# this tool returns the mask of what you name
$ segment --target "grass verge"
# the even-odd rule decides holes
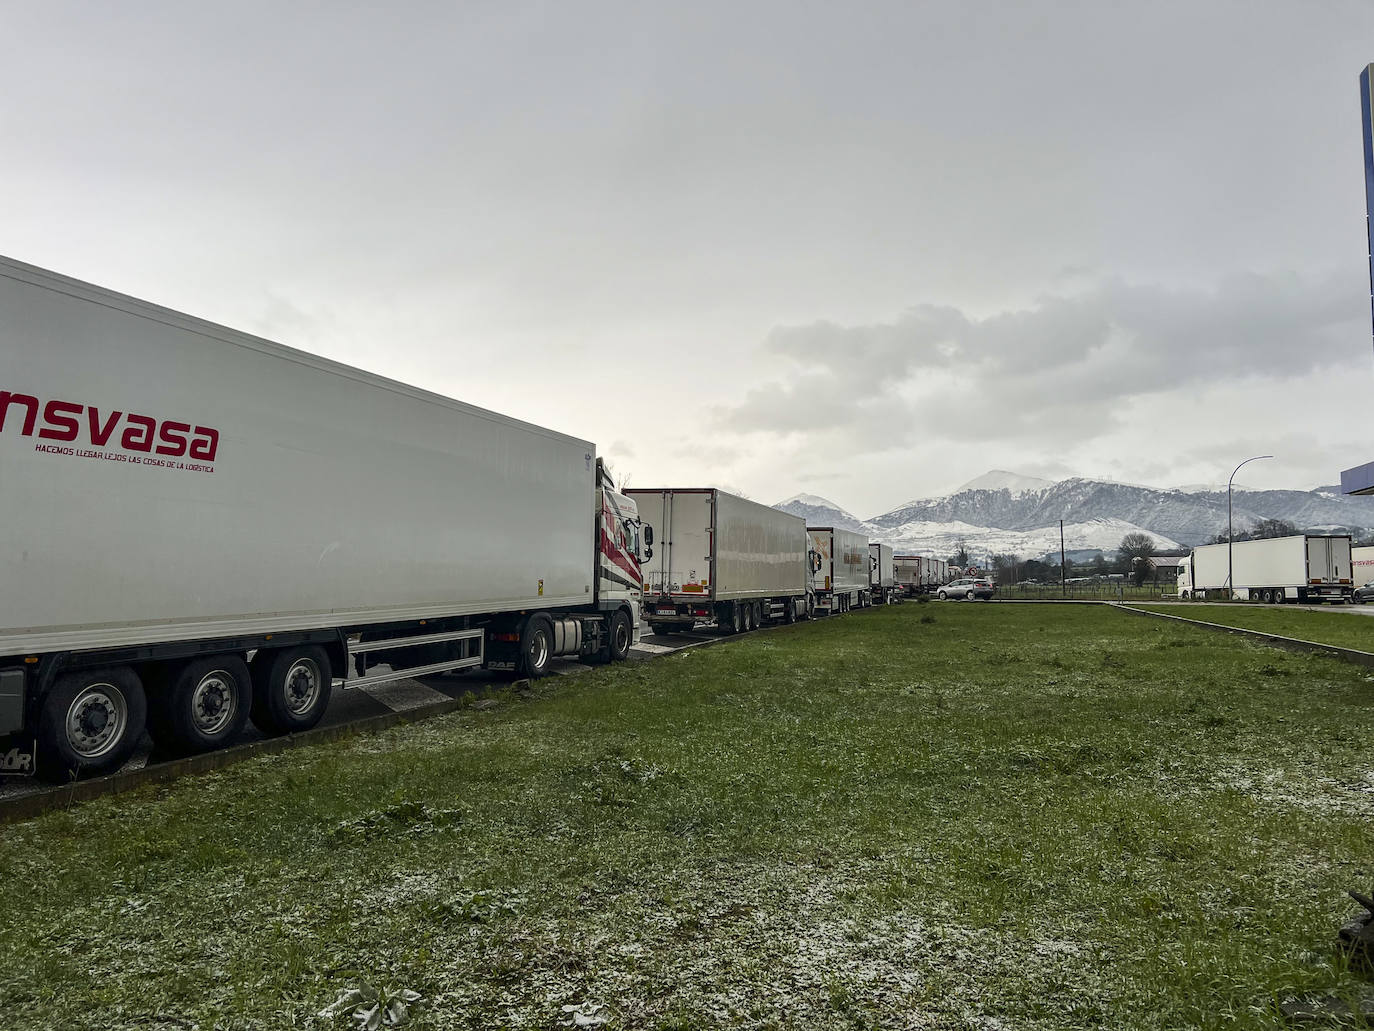
[[[1351,612],[1333,611],[1317,611],[1265,606],[1192,604],[1158,605],[1136,604],[1136,608],[1207,622],[1339,647],[1374,652],[1374,618]]]
[[[533,695],[368,737],[269,757],[7,828],[0,873],[0,1006],[7,1027],[118,1028],[349,1026],[349,1016],[312,1016],[350,986],[421,993],[407,1026],[421,1028],[553,1027],[603,1017],[622,1028],[1274,1027],[1277,1001],[1298,992],[1356,993],[1363,984],[1332,948],[1348,887],[1370,887],[1374,785],[1366,733],[1374,695],[1362,669],[1103,608],[949,603],[873,610],[568,680],[541,681]]]

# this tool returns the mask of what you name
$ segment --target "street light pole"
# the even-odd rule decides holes
[[[1248,458],[1240,463],[1233,471],[1228,481],[1228,573],[1227,586],[1234,601],[1233,558],[1232,502],[1232,484],[1235,476],[1239,469],[1250,462],[1265,459],[1271,459],[1275,456],[1267,455]]]

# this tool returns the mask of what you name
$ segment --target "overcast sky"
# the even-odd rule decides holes
[[[1076,475],[1161,485],[1224,481],[1240,458],[1272,452],[1240,476],[1253,487],[1315,487],[1374,457],[1374,351],[1371,347],[1358,74],[1374,57],[1374,4],[1367,0],[1127,2],[651,3],[18,3],[0,0],[1,253],[590,439],[635,486],[721,484],[770,503],[802,490],[826,496],[864,518],[952,488],[992,467],[1052,478]]]

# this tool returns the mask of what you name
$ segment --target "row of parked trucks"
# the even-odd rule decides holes
[[[557,655],[599,664],[624,659],[646,625],[662,631],[710,621],[738,630],[887,602],[926,577],[903,581],[890,547],[839,527],[807,527],[803,519],[714,489],[614,489],[591,443],[8,259],[0,258],[0,322],[5,358],[0,379],[0,770],[62,778],[117,769],[148,728],[161,752],[189,755],[233,741],[249,719],[268,735],[302,731],[320,720],[333,690],[464,669],[495,668],[539,677]]]

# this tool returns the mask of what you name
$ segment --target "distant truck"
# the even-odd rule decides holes
[[[810,584],[816,612],[822,614],[841,613],[870,604],[869,541],[865,535],[837,527],[807,527],[810,543]]]
[[[1374,546],[1352,547],[1352,558],[1353,580],[1356,587],[1364,586],[1374,581]]]
[[[870,576],[869,580],[870,598],[874,604],[890,604],[898,597],[898,590],[896,586],[893,549],[890,545],[870,541],[869,550]]]
[[[734,632],[748,631],[768,622],[790,623],[810,612],[807,566],[808,538],[804,519],[714,488],[633,488],[624,492],[658,534],[657,553],[644,567],[644,609],[649,627],[656,633],[713,622]]]
[[[934,592],[949,579],[946,572],[947,565],[946,561],[927,556],[898,555],[894,557],[894,575],[898,590],[910,597]]]
[[[1258,600],[1270,603],[1297,602],[1349,601],[1354,587],[1350,535],[1297,535],[1284,537],[1200,546],[1179,561],[1178,596],[1184,598],[1230,597],[1240,600]],[[1228,566],[1234,567],[1234,581],[1228,585]]]
[[[640,634],[641,560],[651,539],[631,500],[604,483],[594,444],[8,259],[0,259],[0,485],[0,768],[57,779],[116,770],[149,729],[160,752],[204,752],[235,739],[248,719],[269,736],[308,729],[322,717],[334,687],[362,687],[403,677],[487,666],[540,676],[557,654],[593,662],[623,659]]]

